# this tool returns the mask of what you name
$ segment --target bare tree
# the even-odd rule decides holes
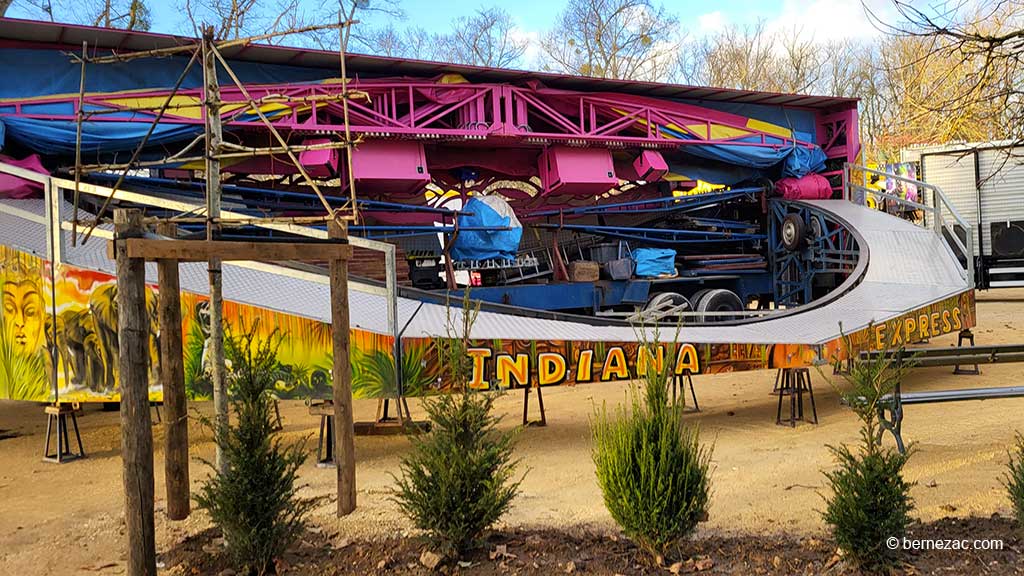
[[[396,28],[392,23],[384,27],[372,28],[360,34],[357,39],[354,33],[352,38],[358,42],[358,48],[372,54],[395,58],[432,59],[436,57],[439,40],[438,36],[430,34],[420,27]]]
[[[0,0],[0,18],[11,8],[19,8],[29,17],[55,21],[76,23],[102,27],[135,30],[149,30],[151,26],[150,10],[143,0]]]
[[[655,81],[667,79],[676,64],[676,54],[681,42],[678,30],[678,20],[650,0],[570,0],[551,30],[541,38],[540,45],[545,57],[544,68],[549,70],[596,77]]]
[[[765,21],[759,21],[751,26],[729,26],[716,34],[691,43],[682,51],[680,66],[686,81],[693,84],[748,90],[769,90],[777,88],[777,80],[774,76],[776,66],[772,40],[765,30]]]
[[[798,28],[783,30],[773,35],[772,39],[781,49],[781,53],[775,60],[775,71],[777,75],[777,87],[779,91],[793,93],[807,93],[816,88],[821,77],[822,58],[820,45]]]
[[[893,97],[902,102],[901,116],[918,132],[916,142],[940,143],[952,140],[1006,140],[1015,145],[1024,144],[1024,108],[1022,104],[1024,73],[1024,4],[1018,1],[1002,0],[987,3],[945,2],[914,5],[903,0],[892,0],[900,17],[895,25],[884,22],[869,11],[877,26],[889,36],[888,43],[900,45],[899,58],[885,60],[885,73],[896,79]]]
[[[475,14],[458,18],[454,21],[452,33],[445,39],[446,48],[441,49],[449,55],[448,60],[459,63],[498,67],[507,67],[518,63],[528,45],[527,39],[516,36],[516,27],[510,14],[501,8],[493,7],[476,10]]]
[[[99,9],[92,22],[93,26],[122,28],[130,30],[150,30],[150,13],[148,7],[140,0],[130,0],[126,2],[116,2],[112,0],[103,0],[99,5]]]
[[[194,33],[198,35],[203,23],[214,26],[216,39],[234,39],[303,27],[305,22],[300,10],[299,0],[185,0],[182,7]]]
[[[728,27],[718,33],[691,43],[681,51],[680,66],[684,79],[691,83],[740,89],[806,93],[818,90],[823,76],[822,46],[798,28],[769,33],[763,20],[752,25]]]

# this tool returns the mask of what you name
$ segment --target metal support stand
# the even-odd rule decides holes
[[[973,332],[969,329],[964,329],[959,332],[958,337],[958,342],[957,347],[963,347],[965,341],[969,341],[971,347],[975,347],[975,340]],[[960,364],[955,365],[953,372],[953,374],[960,375],[980,375],[980,367],[976,362],[973,369],[963,369]]]
[[[795,428],[797,421],[805,421],[803,396],[804,392],[808,393],[813,421],[811,423],[818,424],[816,409],[810,375],[808,368],[786,368],[780,369],[776,379],[780,382],[776,424],[781,426],[784,422]],[[790,398],[789,417],[785,422],[781,417],[782,412],[783,398],[787,396]]]
[[[279,399],[275,395],[271,395],[270,399],[272,403],[274,412],[273,429],[275,431],[279,431],[283,430],[283,423],[279,407]]]
[[[335,468],[334,455],[334,409],[333,402],[329,400],[325,400],[320,402],[314,403],[309,406],[309,414],[316,416],[320,416],[320,422],[317,451],[317,467],[324,468]]]
[[[46,406],[47,424],[46,439],[43,460],[59,464],[81,458],[86,456],[82,443],[76,417],[77,407],[65,404]],[[69,414],[70,415],[78,450],[77,454],[71,450],[70,437],[67,422]],[[57,439],[55,452],[51,453],[50,448],[53,427],[55,422]]]
[[[688,384],[693,404],[693,410],[700,413],[700,408],[696,397],[691,372],[688,370],[684,370],[683,374],[678,374],[673,376],[672,385],[672,401],[675,402],[677,398],[677,388],[680,395],[685,396],[685,389]]]
[[[522,422],[523,426],[537,426],[542,427],[546,426],[546,414],[543,401],[541,388],[537,385],[536,390],[540,413],[540,420],[531,422],[528,419],[528,410],[531,387],[527,385],[524,389],[523,417]]]

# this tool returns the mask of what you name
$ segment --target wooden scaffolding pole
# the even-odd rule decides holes
[[[223,138],[220,111],[220,95],[217,73],[216,51],[214,47],[214,30],[211,25],[203,28],[202,50],[203,96],[205,117],[206,161],[205,170],[207,201],[207,240],[215,240],[219,235],[219,226],[215,220],[220,217],[221,199],[221,180],[219,155]],[[210,314],[209,357],[211,361],[210,371],[212,383],[216,425],[218,429],[227,425],[228,419],[227,393],[225,376],[223,316],[222,267],[220,257],[211,257],[208,262],[208,277],[210,292]],[[227,472],[228,464],[223,450],[218,443],[216,449],[215,466],[222,474]]]
[[[116,251],[120,404],[122,440],[123,482],[125,497],[125,519],[127,534],[127,576],[156,576],[154,501],[153,454],[148,378],[150,328],[145,295],[145,260],[129,257],[122,244]],[[141,236],[144,232],[141,220],[141,210],[115,210],[115,234],[118,239]]]
[[[341,517],[353,512],[356,507],[356,498],[353,413],[350,363],[348,277],[348,261],[343,259],[332,259],[330,263],[330,274],[333,356],[333,386],[335,459],[337,474],[337,515]],[[328,224],[329,238],[347,242],[347,225],[335,220]]]
[[[172,520],[184,520],[190,515],[190,499],[187,404],[184,382],[181,305],[180,300],[179,261],[162,259],[157,261],[159,293],[158,314],[161,362],[160,373],[166,417],[165,471],[168,518]],[[172,223],[160,223],[157,228],[157,233],[172,238],[176,237],[176,226]]]

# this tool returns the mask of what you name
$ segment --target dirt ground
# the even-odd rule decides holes
[[[821,471],[833,465],[826,444],[856,441],[857,421],[840,403],[827,377],[813,373],[819,425],[801,424],[794,429],[775,425],[776,397],[770,394],[775,374],[766,371],[696,377],[701,412],[689,416],[714,446],[714,493],[708,522],[702,525],[691,558],[710,557],[713,569],[739,573],[817,573],[824,570],[833,553],[820,514],[824,485]],[[119,415],[90,405],[80,420],[87,459],[59,466],[41,461],[46,422],[40,406],[0,402],[0,574],[116,574],[124,571]],[[602,502],[591,459],[590,418],[596,406],[619,403],[627,397],[623,384],[589,384],[544,390],[548,427],[529,427],[520,437],[517,449],[527,471],[520,495],[492,543],[528,549],[520,555],[551,554],[544,564],[507,562],[513,572],[541,574],[574,570],[608,574],[652,573],[634,562],[635,551],[623,543]],[[1019,540],[1014,539],[1006,519],[1010,508],[1000,481],[1015,429],[1024,430],[1024,399],[908,406],[903,435],[917,446],[905,472],[912,482],[920,533],[941,533],[947,538],[974,538],[983,533],[1007,538],[1008,553],[939,551],[917,569],[925,573],[1024,573]],[[313,513],[314,531],[304,548],[332,545],[319,562],[359,550],[366,562],[345,561],[326,573],[389,573],[415,562],[418,549],[412,528],[388,497],[391,478],[410,443],[403,437],[357,437],[358,510],[338,521],[331,498]],[[156,453],[157,547],[164,570],[184,574],[208,573],[215,565],[189,565],[208,538],[209,523],[201,512],[180,523],[164,518],[163,426],[154,426]],[[979,293],[977,344],[1024,343],[1024,289]],[[906,380],[905,391],[1019,384],[1024,374],[1024,364],[985,366],[981,376],[953,376],[947,368],[918,369]],[[299,401],[282,403],[284,434],[293,439],[308,437],[314,448],[318,422]],[[329,495],[334,491],[335,471],[315,467],[312,457],[301,475],[309,494]],[[509,427],[518,423],[522,408],[522,393],[503,397],[497,404]],[[212,439],[196,426],[191,429],[193,457],[213,458]],[[356,420],[373,419],[376,401],[356,401]],[[621,549],[624,561],[587,562],[599,549],[605,556]],[[557,534],[567,534],[564,542],[545,548],[534,545]],[[738,556],[724,552],[738,540],[753,543]],[[200,462],[192,461],[194,486],[208,471]],[[932,340],[931,346],[952,344],[955,336]]]

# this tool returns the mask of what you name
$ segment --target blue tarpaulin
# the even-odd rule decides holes
[[[18,80],[0,82],[0,98],[15,99],[78,93],[82,67],[67,54],[57,50],[39,49],[4,49],[4,58],[0,59],[0,78]],[[6,125],[7,141],[0,130],[0,147],[13,141],[41,154],[68,155],[75,153],[76,127],[74,122],[14,116],[13,115],[45,114],[73,116],[75,111],[71,103],[42,103],[23,105],[18,112],[13,105],[0,103],[0,114],[12,114],[1,118]],[[188,61],[187,56],[168,58],[144,58],[113,64],[86,64],[86,93],[111,93],[172,88]],[[133,150],[149,128],[153,114],[127,113],[132,122],[82,122],[82,152],[87,153],[112,153]],[[232,62],[232,68],[244,83],[319,82],[333,75],[328,71],[288,66],[247,62]],[[202,125],[158,124],[147,144],[152,146],[190,139],[203,132]],[[182,84],[182,89],[199,88],[202,84],[202,68],[194,63]],[[225,86],[232,85],[232,79],[219,69],[220,83]]]
[[[636,264],[635,269],[635,275],[639,277],[657,277],[663,275],[673,275],[675,272],[675,263],[676,251],[672,249],[654,248],[637,248],[632,251],[632,256]]]
[[[490,228],[494,230],[460,230],[451,251],[452,258],[457,261],[480,260],[515,260],[522,235],[522,228],[507,203],[497,197],[470,198],[463,210],[473,215],[459,215],[458,220],[459,228]]]

